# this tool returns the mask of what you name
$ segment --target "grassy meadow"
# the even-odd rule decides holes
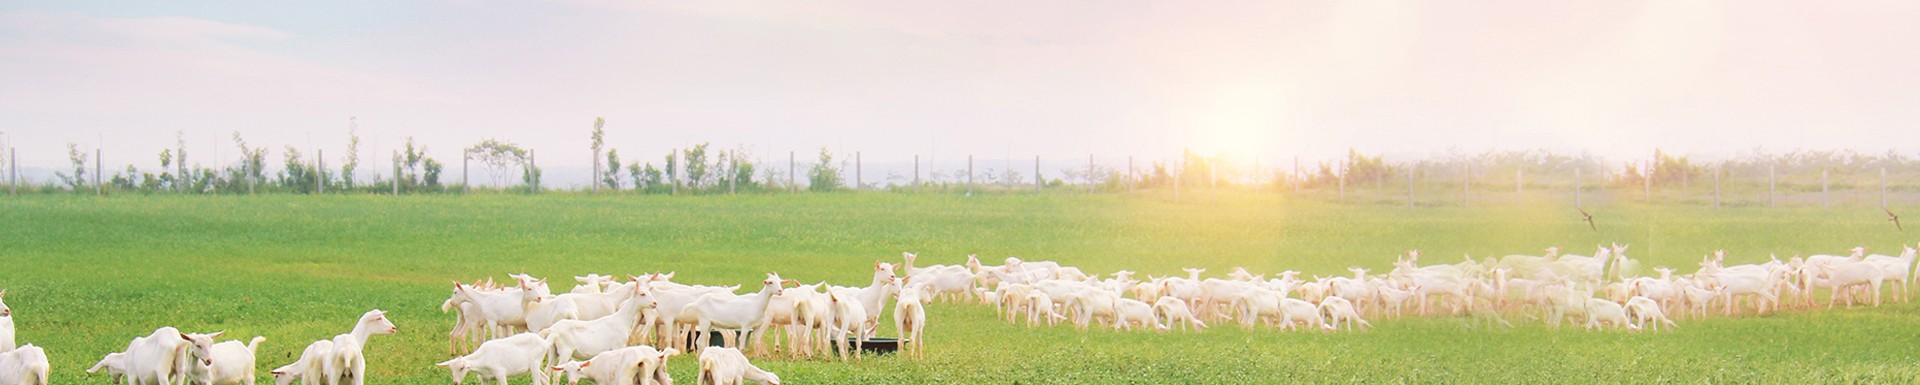
[[[1600,229],[1594,232],[1565,204],[1516,204],[1463,208],[1297,202],[1273,195],[1191,194],[1180,202],[1156,195],[922,195],[853,193],[693,197],[548,195],[404,196],[0,196],[0,285],[16,319],[19,341],[44,347],[52,359],[55,384],[105,384],[106,377],[81,372],[101,357],[163,325],[204,332],[225,330],[230,338],[268,337],[260,353],[259,373],[291,361],[308,342],[345,332],[361,312],[386,309],[401,333],[375,337],[369,344],[369,384],[444,384],[448,373],[431,364],[445,359],[452,316],[437,310],[453,282],[520,272],[557,279],[592,272],[618,274],[676,271],[679,282],[750,285],[771,270],[798,281],[864,285],[875,260],[898,261],[900,251],[918,251],[924,264],[959,264],[969,252],[991,262],[1011,255],[1078,266],[1093,274],[1125,269],[1153,275],[1179,274],[1180,267],[1204,267],[1215,277],[1238,265],[1265,274],[1288,269],[1342,276],[1350,265],[1385,271],[1397,254],[1419,248],[1428,263],[1454,263],[1463,255],[1536,254],[1548,245],[1585,255],[1599,242],[1629,243],[1633,258],[1690,272],[1711,249],[1727,249],[1730,264],[1762,261],[1770,253],[1838,253],[1860,244],[1888,254],[1920,238],[1894,229],[1877,209],[1848,209],[1611,205],[1591,207]],[[870,356],[864,362],[761,360],[788,383],[1235,383],[1342,382],[1385,383],[1657,382],[1768,383],[1827,382],[1908,383],[1920,381],[1920,306],[1902,302],[1881,307],[1680,321],[1678,332],[1657,334],[1551,329],[1534,321],[1501,331],[1458,318],[1374,320],[1375,330],[1361,333],[1283,333],[1218,325],[1202,334],[1080,331],[1071,327],[1033,328],[998,321],[989,305],[932,304],[925,361]],[[684,355],[670,363],[676,381],[693,382],[694,360]]]

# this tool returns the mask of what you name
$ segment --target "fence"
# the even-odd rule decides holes
[[[670,195],[758,193],[798,193],[821,190],[938,194],[1128,194],[1157,196],[1175,200],[1202,199],[1221,192],[1281,195],[1351,204],[1421,207],[1467,207],[1560,202],[1580,206],[1646,203],[1708,207],[1797,207],[1848,208],[1916,205],[1920,200],[1920,163],[1893,156],[1823,165],[1763,158],[1729,160],[1705,166],[1669,165],[1655,159],[1608,168],[1604,159],[1563,157],[1546,161],[1515,162],[1462,157],[1418,159],[1389,163],[1356,155],[1341,159],[1262,163],[1258,158],[1240,161],[1190,154],[1169,158],[1090,154],[1083,158],[982,158],[970,154],[937,161],[930,156],[873,163],[860,151],[826,164],[802,161],[795,150],[774,161],[727,152],[706,164],[706,175],[696,175],[681,163],[687,151],[675,150],[657,185],[644,186],[635,179],[609,186],[603,180],[605,170],[598,164],[583,177],[562,172],[562,189],[545,186],[533,151],[528,150],[517,171],[524,175],[521,184],[472,185],[473,157],[463,153],[457,184],[440,184],[436,162],[427,157],[425,171],[397,149],[387,175],[361,165],[374,175],[348,183],[330,170],[321,149],[309,161],[290,156],[287,165],[271,174],[256,162],[241,161],[218,169],[195,168],[184,174],[167,169],[145,170],[132,166],[111,176],[104,170],[108,155],[96,148],[89,157],[73,155],[72,176],[58,170],[59,182],[42,173],[39,184],[23,173],[14,147],[4,153],[6,191],[10,194],[53,193],[109,195],[127,193],[317,193],[346,194],[470,193],[474,190],[536,193],[544,191],[604,194],[660,193]],[[816,190],[815,183],[832,183],[836,188]],[[613,182],[622,182],[620,168],[613,168]],[[831,169],[833,178],[819,175]]]

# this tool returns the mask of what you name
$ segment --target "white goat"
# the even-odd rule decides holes
[[[1654,331],[1659,331],[1663,325],[1670,331],[1677,329],[1677,325],[1665,316],[1661,306],[1657,301],[1643,296],[1636,296],[1629,299],[1624,306],[1626,311],[1640,328],[1645,329],[1650,323]]]
[[[335,349],[332,340],[318,340],[306,347],[300,357],[294,362],[269,371],[274,376],[276,385],[288,385],[297,380],[304,385],[315,385],[322,384],[325,378],[325,368],[324,363],[330,360]]]
[[[105,370],[109,377],[111,383],[116,384],[121,384],[127,372],[127,360],[125,351],[110,353],[105,356],[93,366],[86,370],[86,373],[91,374]]]
[[[1337,329],[1343,322],[1350,332],[1354,329],[1354,324],[1359,324],[1362,330],[1371,329],[1371,324],[1360,317],[1352,302],[1340,296],[1328,296],[1322,300],[1319,306],[1319,311],[1325,315],[1329,324]]]
[[[484,385],[490,379],[496,384],[507,385],[508,377],[524,374],[530,376],[532,384],[539,385],[549,383],[549,376],[543,370],[551,345],[547,340],[535,333],[523,333],[485,342],[468,355],[454,358],[434,365],[450,370],[453,384],[457,385],[462,384],[467,373],[471,372],[478,376]]]
[[[384,311],[374,309],[363,314],[349,333],[338,335],[333,338],[334,351],[322,365],[328,385],[340,385],[343,379],[353,385],[363,385],[365,381],[366,362],[363,349],[371,336],[393,334],[397,332],[397,327],[386,318]]]
[[[828,295],[833,311],[830,336],[838,350],[838,354],[843,361],[847,359],[849,352],[849,344],[852,344],[851,353],[855,359],[862,359],[861,351],[865,339],[860,331],[869,317],[858,300],[844,296],[838,292],[829,291]]]
[[[1625,328],[1631,331],[1638,331],[1639,327],[1629,321],[1624,308],[1621,304],[1600,298],[1589,298],[1586,302],[1586,313],[1588,317],[1585,327],[1590,330],[1601,328],[1608,324]]]
[[[641,285],[635,285],[633,290],[638,292],[631,296],[624,307],[614,314],[588,321],[574,320],[562,320],[545,330],[538,332],[541,337],[547,338],[552,345],[551,353],[553,357],[552,362],[557,362],[573,359],[586,359],[603,352],[627,347],[634,333],[642,322],[641,313],[656,306],[650,293],[646,292]]]
[[[1118,298],[1114,303],[1115,323],[1120,329],[1130,330],[1137,325],[1144,329],[1161,332],[1169,330],[1168,326],[1159,322],[1152,305],[1130,298]]]
[[[897,343],[911,355],[909,357],[924,358],[924,332],[927,320],[925,310],[926,303],[925,294],[931,288],[924,284],[919,284],[902,291],[899,295],[894,310],[894,317],[896,329],[900,335]]]
[[[777,385],[781,383],[779,377],[773,373],[761,369],[751,364],[748,360],[739,350],[730,348],[708,348],[701,352],[698,359],[700,367],[696,385],[739,385],[747,381],[751,381],[765,385]]]
[[[681,319],[692,319],[697,325],[695,329],[698,340],[695,349],[707,347],[710,342],[712,330],[717,327],[721,329],[743,331],[752,335],[763,329],[767,309],[773,296],[780,294],[783,285],[795,282],[781,279],[777,273],[769,273],[763,284],[763,289],[755,294],[743,296],[720,294],[710,294],[693,301],[680,315]]]
[[[44,349],[29,344],[0,354],[0,385],[47,385],[50,368]]]
[[[172,384],[184,382],[189,370],[189,342],[181,337],[182,332],[172,327],[161,327],[148,336],[134,339],[126,349],[129,373],[127,377],[130,384],[139,385],[157,385]]]
[[[11,315],[11,309],[4,302],[4,297],[7,291],[0,288],[0,352],[12,351],[16,348],[15,329],[15,325]]]
[[[662,351],[649,346],[641,345],[603,352],[586,361],[571,361],[554,366],[548,369],[564,373],[568,378],[568,385],[578,385],[582,378],[591,379],[597,384],[606,385],[650,384],[670,384],[671,380],[666,371],[665,359],[679,353],[675,348],[668,348]]]
[[[198,383],[214,385],[237,384],[253,385],[256,380],[256,364],[255,353],[260,343],[266,339],[262,336],[256,336],[243,346],[238,340],[214,343],[223,332],[206,334],[185,334],[181,335],[189,342],[189,356],[196,364],[190,366],[192,378]]]
[[[1171,326],[1176,323],[1181,324],[1181,330],[1203,331],[1207,327],[1205,323],[1195,317],[1185,301],[1170,296],[1168,297],[1161,297],[1155,301],[1153,310],[1155,316],[1162,325]]]

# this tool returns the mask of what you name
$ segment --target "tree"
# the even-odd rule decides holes
[[[603,117],[596,117],[591,134],[591,148],[595,162],[593,171],[597,174],[602,172],[601,165],[597,162],[604,145],[604,132],[603,128],[605,122]],[[617,176],[619,168],[617,163],[609,162],[606,168],[607,174]],[[610,187],[617,189],[618,188],[616,183],[609,183]]]
[[[819,153],[819,161],[809,170],[808,174],[810,183],[809,190],[819,192],[827,192],[839,189],[842,184],[840,168],[834,165],[831,153],[826,148],[822,147]]]
[[[620,178],[621,164],[616,149],[609,149],[606,156],[606,169],[602,174],[602,178],[601,182],[614,191],[619,191],[621,184]]]
[[[684,162],[686,168],[687,184],[689,188],[698,188],[711,185],[708,180],[710,176],[708,165],[706,160],[707,156],[708,143],[701,143],[686,151],[684,155]]]
[[[346,157],[341,169],[342,182],[347,189],[352,189],[355,184],[355,172],[359,165],[359,150],[360,139],[357,135],[357,122],[355,117],[350,117],[349,130],[350,140],[347,149]]]
[[[63,181],[64,184],[77,193],[84,189],[86,182],[87,167],[85,154],[80,150],[75,143],[69,143],[69,158],[72,171],[70,174],[66,172],[56,172],[56,176]]]
[[[173,157],[171,149],[163,149],[159,154],[160,168],[161,172],[158,176],[154,187],[157,188],[164,186],[167,188],[174,188],[174,178],[171,172]]]
[[[193,178],[192,174],[189,172],[188,157],[184,137],[184,131],[176,131],[177,149],[174,154],[175,162],[177,169],[173,177],[179,181],[176,189],[182,192],[188,191],[185,188]]]
[[[286,146],[283,158],[283,168],[279,177],[279,183],[281,187],[293,192],[302,193],[312,193],[315,182],[316,173],[312,166],[306,163],[298,149],[293,146]]]
[[[502,187],[510,173],[516,171],[524,171],[528,152],[513,143],[489,138],[467,149],[466,153],[482,164],[487,170],[496,187]]]

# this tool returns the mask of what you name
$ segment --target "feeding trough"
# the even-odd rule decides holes
[[[861,350],[877,354],[883,354],[892,353],[898,350],[901,342],[898,338],[874,337],[860,342],[860,346]],[[853,346],[857,339],[850,337],[847,340],[849,346]]]
[[[711,330],[708,334],[709,342],[707,347],[725,347],[726,337],[736,333],[726,332],[719,330]],[[750,333],[744,332],[738,332],[739,347],[744,349],[748,347]]]

